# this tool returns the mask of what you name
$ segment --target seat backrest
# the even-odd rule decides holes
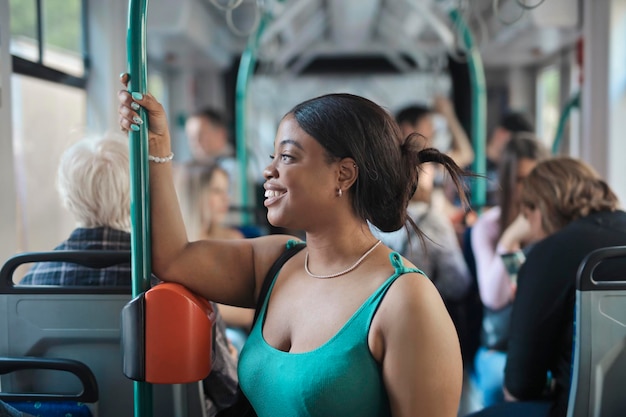
[[[597,249],[584,259],[579,268],[577,277],[574,351],[572,378],[567,417],[604,417],[623,416],[626,411],[626,397],[622,383],[626,380],[626,246]]]
[[[92,417],[93,415],[91,411],[98,399],[98,389],[95,377],[89,368],[83,363],[68,359],[52,359],[25,357],[16,358],[6,357],[0,357],[0,374],[5,374],[27,370],[45,370],[66,372],[77,377],[82,386],[81,391],[73,394],[31,393],[22,393],[0,392],[0,401],[7,401],[9,405],[22,412],[32,415],[39,415],[47,417],[57,416]]]
[[[87,365],[95,375],[99,389],[99,397],[96,414],[104,417],[133,415],[133,382],[123,375],[122,368],[120,317],[122,309],[131,299],[131,287],[39,286],[22,286],[13,284],[12,276],[16,268],[21,264],[46,261],[71,262],[98,268],[130,262],[130,251],[89,251],[59,251],[19,254],[7,260],[0,271],[0,356],[74,359]],[[154,417],[177,416],[202,416],[204,407],[199,383],[179,385],[153,385]],[[75,378],[64,373],[34,371],[0,376],[0,390],[13,392],[76,392],[81,389]]]

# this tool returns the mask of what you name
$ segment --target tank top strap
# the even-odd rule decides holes
[[[286,244],[286,250],[288,250],[296,246],[297,245],[301,245],[305,244],[305,242],[295,239],[289,239]]]
[[[387,279],[370,297],[367,302],[369,305],[375,307],[370,310],[368,321],[370,323],[382,299],[394,281],[401,276],[408,273],[417,273],[426,276],[424,272],[417,268],[409,268],[405,266],[399,253],[395,252],[391,252],[389,256],[390,261],[395,270],[394,274]]]
[[[397,252],[390,252],[389,258],[391,263],[395,270],[395,275],[400,275],[411,272],[416,272],[425,275],[422,271],[416,268],[408,268],[404,266],[401,255]]]

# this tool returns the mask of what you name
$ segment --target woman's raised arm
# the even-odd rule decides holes
[[[143,122],[138,111],[142,107],[145,111],[149,128],[148,134],[150,161],[150,186],[152,265],[154,274],[161,280],[180,283],[211,300],[222,303],[249,307],[254,306],[260,282],[273,262],[284,249],[287,236],[276,236],[230,241],[215,240],[194,242],[189,242],[178,201],[173,179],[171,139],[166,115],[163,107],[151,94],[130,93],[124,89],[118,93],[119,105],[119,124],[124,131],[137,130]],[[128,78],[125,74],[121,80],[125,84]]]

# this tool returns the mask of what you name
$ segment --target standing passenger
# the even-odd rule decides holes
[[[517,134],[506,144],[501,158],[500,169],[501,186],[497,205],[481,214],[472,228],[471,235],[471,247],[475,258],[478,287],[481,301],[484,305],[481,338],[481,345],[476,354],[474,364],[474,382],[482,398],[482,405],[485,407],[504,400],[502,391],[511,311],[515,292],[515,286],[506,269],[501,256],[523,250],[528,242],[529,226],[525,218],[520,215],[520,194],[523,180],[540,160],[550,156],[546,148],[531,134]]]
[[[504,149],[512,136],[517,133],[522,133],[535,134],[535,126],[530,116],[523,112],[515,111],[504,114],[501,118],[498,124],[493,130],[487,141],[486,156],[486,167],[488,180],[487,187],[487,199],[486,204],[489,208],[498,204],[498,196],[501,186],[499,176],[499,168]]]
[[[243,239],[245,235],[237,229],[225,224],[228,212],[230,199],[229,193],[230,183],[227,172],[215,162],[209,164],[193,162],[185,165],[184,170],[185,180],[183,184],[181,203],[189,236],[194,240],[205,239]],[[247,337],[255,314],[253,309],[241,308],[222,304],[219,308],[227,327],[226,331],[229,339],[239,353]]]
[[[204,163],[193,161],[184,166],[184,180],[181,185],[183,189],[179,191],[182,193],[181,206],[185,207],[185,222],[188,228],[190,236],[194,239],[205,239],[209,238],[220,239],[231,239],[244,238],[243,234],[237,229],[227,224],[226,220],[230,203],[230,178],[225,169],[216,162]]]
[[[419,105],[414,105],[404,108],[397,113],[396,119],[402,131],[405,136],[415,132],[421,135],[420,140],[423,148],[438,147],[436,136],[447,133],[436,130],[436,117],[442,117],[451,139],[450,147],[442,151],[452,158],[457,165],[464,168],[472,163],[475,155],[470,141],[457,117],[452,104],[447,98],[438,95],[434,100],[433,108],[429,108]],[[459,208],[457,203],[461,201],[456,193],[453,183],[445,175],[444,170],[434,164],[423,164],[420,188],[426,191],[418,190],[418,195],[427,192],[429,200],[435,210],[450,218],[454,222],[458,223],[466,212]]]
[[[185,122],[185,131],[192,156],[193,162],[210,165],[216,163],[227,173],[230,182],[229,197],[236,206],[241,204],[241,185],[239,169],[239,165],[235,157],[235,152],[229,140],[228,129],[224,116],[214,108],[205,108],[190,115]],[[230,215],[228,219],[232,222],[239,222],[239,216]]]
[[[287,261],[274,279],[239,361],[240,384],[259,417],[290,416],[337,416],[452,417],[457,415],[462,382],[462,368],[458,338],[443,303],[433,284],[409,263],[377,241],[367,226],[367,220],[383,231],[395,231],[407,222],[406,206],[417,185],[420,162],[445,160],[455,179],[459,168],[447,157],[434,150],[421,150],[414,134],[403,138],[393,118],[378,105],[361,97],[345,94],[331,94],[300,103],[282,118],[275,140],[275,153],[264,171],[267,214],[270,224],[306,232],[307,247]],[[154,269],[161,279],[178,282],[213,301],[250,308],[255,305],[264,277],[292,238],[280,234],[241,240],[188,240],[174,190],[171,163],[150,163]],[[129,130],[138,114],[131,106],[142,105],[148,118],[150,154],[161,158],[171,155],[171,141],[164,109],[150,94],[130,93],[119,91],[121,128]]]

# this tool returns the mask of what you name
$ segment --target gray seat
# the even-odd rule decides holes
[[[93,413],[102,417],[133,416],[133,382],[122,374],[122,363],[120,321],[121,310],[131,299],[131,287],[99,287],[25,286],[13,285],[12,277],[15,270],[20,264],[44,261],[76,262],[86,266],[103,267],[130,261],[130,251],[60,251],[20,254],[8,259],[0,271],[0,356],[72,359],[83,363],[89,367],[96,378],[99,390],[99,400]],[[66,373],[34,370],[0,376],[0,392],[64,393],[78,392],[81,388],[80,381]],[[153,385],[154,417],[189,416],[202,416],[204,410],[200,383],[179,385]]]
[[[574,356],[572,378],[567,417],[623,417],[626,413],[626,397],[623,385],[626,380],[626,246],[599,249],[589,254],[581,264],[577,277]]]

